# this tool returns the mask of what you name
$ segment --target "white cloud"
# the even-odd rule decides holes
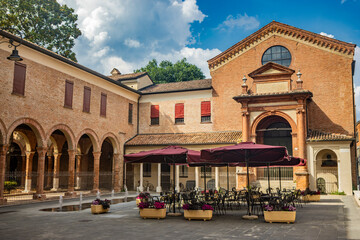
[[[106,75],[109,75],[111,70],[115,67],[119,69],[121,73],[131,73],[136,68],[136,64],[127,62],[122,59],[121,57],[113,56],[111,57],[105,58],[101,60],[100,60],[102,67],[101,71],[102,70]],[[120,69],[119,67],[121,67],[121,71]]]
[[[330,38],[334,38],[334,35],[323,32],[322,32],[319,34]]]
[[[129,47],[132,48],[137,48],[141,46],[140,42],[136,40],[132,39],[128,39],[130,38],[126,39],[125,38],[124,44]]]
[[[183,2],[181,1],[175,1],[173,2],[173,6],[180,7],[182,11],[184,17],[190,22],[194,21],[195,20],[200,22],[201,23],[206,16],[200,11],[196,3],[196,0],[188,0]]]
[[[341,0],[341,4],[345,3],[347,0]]]
[[[251,16],[248,16],[245,12],[244,15],[239,14],[235,17],[234,17],[231,15],[228,16],[225,21],[218,26],[218,29],[225,30],[241,29],[248,30],[252,30],[258,28],[260,24],[259,20],[255,17]]]

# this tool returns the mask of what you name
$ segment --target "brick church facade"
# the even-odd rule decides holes
[[[277,22],[272,22],[208,61],[211,79],[165,84],[154,84],[146,73],[122,74],[115,68],[109,76],[105,76],[24,40],[18,50],[24,61],[14,63],[6,59],[11,50],[0,44],[1,85],[0,97],[3,103],[0,112],[0,198],[4,199],[4,181],[14,179],[23,192],[36,192],[38,197],[47,191],[67,190],[70,195],[76,190],[85,190],[113,189],[118,192],[126,185],[129,190],[149,188],[155,191],[165,191],[174,183],[178,189],[209,186],[215,188],[226,188],[226,171],[230,173],[230,188],[242,189],[245,185],[244,169],[219,167],[207,169],[176,166],[176,179],[171,179],[172,169],[160,164],[123,164],[123,154],[175,145],[179,145],[196,150],[234,144],[244,141],[286,146],[292,155],[307,159],[307,167],[283,168],[283,187],[319,189],[324,192],[343,191],[349,195],[356,183],[354,94],[353,89],[353,61],[355,45],[323,36]],[[264,176],[270,175],[275,188],[278,178],[277,171],[253,168],[251,172],[252,184],[265,188]],[[4,39],[21,40],[13,35],[1,30],[1,35]],[[205,175],[210,177],[206,183],[202,181]]]

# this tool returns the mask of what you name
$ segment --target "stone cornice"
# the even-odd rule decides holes
[[[225,64],[230,61],[239,56],[250,49],[254,46],[274,35],[279,35],[305,44],[309,44],[318,48],[338,54],[348,57],[353,57],[356,45],[334,39],[311,32],[287,25],[279,22],[273,21],[257,31],[231,47],[208,61],[209,69],[214,70]]]

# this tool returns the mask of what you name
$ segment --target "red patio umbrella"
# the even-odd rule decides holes
[[[201,152],[201,158],[198,160],[211,163],[226,163],[233,164],[240,163],[245,163],[247,168],[247,175],[248,203],[248,215],[251,216],[250,199],[250,190],[249,169],[250,165],[254,163],[265,166],[269,163],[281,162],[284,158],[288,158],[286,147],[282,146],[273,146],[260,144],[256,144],[252,142],[243,142],[235,145],[203,150]]]
[[[200,157],[200,152],[198,151],[191,150],[177,146],[169,146],[164,148],[147,151],[143,151],[138,153],[128,154],[124,155],[124,159],[126,163],[165,163],[174,166],[173,171],[173,177],[174,181],[173,188],[173,203],[174,201],[173,210],[174,214],[175,212],[175,164],[187,164],[189,160],[194,162],[199,161]]]

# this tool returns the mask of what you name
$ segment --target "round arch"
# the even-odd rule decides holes
[[[251,126],[250,133],[251,133],[251,137],[256,137],[256,131],[259,124],[262,120],[268,117],[273,116],[278,116],[284,118],[290,125],[292,130],[292,134],[294,135],[297,134],[297,126],[293,119],[290,116],[283,112],[277,111],[267,111],[269,112],[265,112],[256,117]]]
[[[22,124],[28,125],[32,130],[34,133],[36,137],[38,146],[41,147],[46,147],[45,134],[45,133],[42,127],[36,120],[29,118],[20,118],[12,123],[9,128],[7,133],[6,142],[9,143],[10,141],[11,135],[16,128],[17,127]]]
[[[6,142],[6,129],[5,125],[1,119],[0,120],[0,145],[4,145]]]
[[[24,147],[24,151],[26,151],[30,152],[32,149],[30,142],[27,136],[23,133],[19,131],[15,131],[13,134],[13,141],[16,142],[22,143],[23,147]],[[19,143],[18,145],[20,146]]]
[[[100,145],[101,147],[103,143],[106,139],[107,138],[109,139],[113,147],[114,154],[120,153],[119,152],[119,142],[117,138],[114,133],[109,132],[105,134],[102,138],[100,142]]]
[[[49,149],[52,145],[53,147],[54,154],[55,153],[59,153],[58,145],[55,139],[50,135],[49,140]]]
[[[100,151],[99,146],[99,139],[96,133],[91,129],[85,129],[81,131],[77,136],[75,144],[75,149],[77,149],[80,138],[85,134],[88,135],[91,141],[93,146],[93,150],[94,152],[98,152]]]
[[[74,150],[75,148],[75,136],[72,130],[67,125],[63,124],[58,124],[54,126],[48,131],[48,132],[46,136],[47,141],[51,136],[54,131],[58,130],[60,131],[64,134],[66,139],[68,143],[68,149],[70,150]]]

